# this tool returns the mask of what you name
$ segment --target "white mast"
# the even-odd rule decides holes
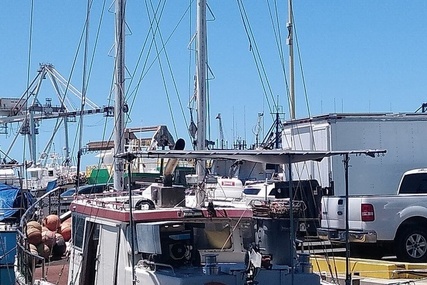
[[[115,92],[114,125],[114,154],[116,155],[124,152],[124,114],[123,110],[124,106],[124,101],[125,75],[124,77],[125,65],[124,51],[125,43],[125,4],[126,0],[116,0],[115,7],[115,49]],[[124,188],[124,159],[116,157],[114,165],[114,189],[121,192]]]
[[[196,78],[197,94],[197,125],[196,148],[198,150],[202,150],[206,149],[206,55],[207,51],[206,42],[207,33],[206,22],[206,0],[198,0],[197,7],[197,38],[196,47],[197,55]],[[198,160],[196,171],[199,184],[203,182],[205,174],[205,166],[204,160]],[[199,207],[202,202],[200,195],[196,195],[196,202]]]
[[[289,93],[290,99],[289,97],[290,113],[290,118],[291,120],[295,119],[295,103],[294,82],[294,65],[293,44],[293,17],[292,0],[288,0],[288,21],[287,25],[288,33],[287,43],[289,46],[289,66],[290,70],[289,77]]]

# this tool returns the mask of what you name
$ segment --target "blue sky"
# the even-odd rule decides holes
[[[293,2],[295,31],[295,62],[296,118],[338,112],[413,112],[426,101],[427,39],[427,1],[420,0],[404,1],[335,1],[301,0]],[[208,2],[210,9],[208,28],[209,79],[209,102],[210,138],[215,141],[219,138],[217,114],[221,113],[225,137],[229,144],[239,137],[253,144],[258,113],[264,113],[264,133],[270,126],[272,121],[268,105],[272,98],[278,101],[285,118],[289,118],[284,71],[288,74],[288,54],[286,41],[287,1],[246,1],[216,0]],[[162,38],[166,45],[157,61],[154,55],[155,45],[148,53],[151,36],[143,47],[150,28],[146,8],[165,2],[127,0],[128,35],[126,39],[127,93],[131,107],[129,126],[167,125],[175,137],[184,137],[188,142],[187,125],[190,117],[188,109],[189,99],[193,93],[194,53],[188,48],[194,46],[190,42],[195,30],[195,2],[188,0],[167,1],[159,23]],[[71,83],[78,88],[82,88],[82,48],[76,57],[85,17],[86,1],[34,0],[31,52],[29,38],[31,1],[2,1],[0,20],[0,58],[2,65],[0,72],[1,89],[0,97],[20,97],[26,88],[28,79],[35,77],[39,63],[51,63],[67,79],[73,70]],[[101,14],[103,1],[94,1],[90,23],[89,51],[92,55],[100,14],[103,18],[89,80],[87,97],[100,106],[107,105],[111,89],[113,70],[113,12],[112,1],[105,1],[105,14]],[[84,119],[83,143],[105,139],[104,133],[109,135],[112,123],[105,124],[103,116],[95,115]],[[276,3],[280,26],[281,46],[285,60],[282,66],[272,27],[268,4],[274,16]],[[42,121],[37,145],[41,148],[52,129],[52,122]],[[243,25],[238,3],[243,3],[254,39],[249,41]],[[0,135],[0,147],[3,151],[9,147],[16,127],[11,126],[9,135]],[[262,77],[267,88],[263,88],[254,58],[255,47],[257,47],[264,69]],[[22,160],[23,143],[18,141],[11,154],[18,161]],[[52,89],[46,81],[41,97],[53,97]],[[55,151],[60,152],[65,142],[60,136],[55,143]],[[147,57],[148,68],[138,86],[143,63]],[[161,49],[162,39],[156,34],[157,49]],[[141,64],[136,63],[142,49]],[[72,138],[74,152],[78,146]],[[300,71],[304,73],[304,86]]]

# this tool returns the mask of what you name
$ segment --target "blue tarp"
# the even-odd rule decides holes
[[[20,214],[18,212],[22,206],[24,212],[32,203],[33,203],[35,199],[30,193],[26,192],[21,195],[21,190],[15,187],[8,185],[0,183],[0,221],[13,217],[20,218],[16,215]],[[24,198],[21,206],[21,196]]]
[[[57,180],[52,180],[54,181],[49,181],[46,188],[46,192],[49,192],[55,188],[56,188],[57,182]]]

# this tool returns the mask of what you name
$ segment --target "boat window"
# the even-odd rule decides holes
[[[85,220],[83,216],[75,215],[73,215],[72,218],[72,231],[73,245],[78,248],[82,248],[83,243],[83,239],[84,231]]]
[[[229,223],[225,222],[221,223],[207,223],[204,228],[194,228],[194,233],[196,245],[197,249],[230,249],[232,246],[232,240],[231,227]]]
[[[258,188],[245,188],[243,191],[244,194],[249,195],[257,195],[260,191],[260,189]]]
[[[241,221],[239,224],[240,230],[240,234],[242,241],[243,248],[246,250],[248,250],[250,245],[255,242],[255,232],[253,223],[252,223],[249,221]]]

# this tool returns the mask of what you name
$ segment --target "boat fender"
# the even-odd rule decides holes
[[[137,202],[135,205],[135,209],[137,210],[141,210],[143,205],[147,205],[149,210],[155,209],[155,205],[153,201],[149,199],[142,199],[138,201]]]

